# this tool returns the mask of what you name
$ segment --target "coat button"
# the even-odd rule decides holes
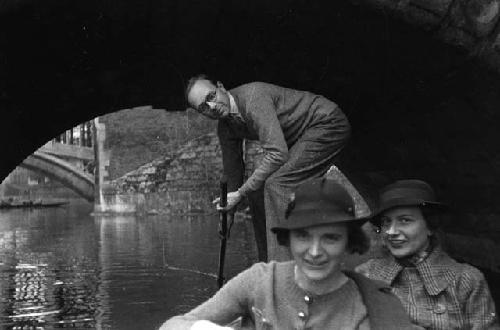
[[[307,303],[311,303],[312,302],[312,298],[310,296],[306,295],[305,297],[304,295],[304,301]]]
[[[299,312],[298,315],[299,318],[303,320],[306,318],[306,314],[303,312]]]
[[[434,313],[438,314],[442,314],[446,312],[446,306],[444,304],[440,303],[439,303],[435,306],[434,311]]]

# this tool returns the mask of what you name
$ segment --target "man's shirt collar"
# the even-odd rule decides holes
[[[230,114],[235,114],[240,115],[238,108],[238,107],[233,96],[230,92],[227,92],[228,94],[229,99],[230,103]]]
[[[228,94],[230,104],[229,119],[231,119],[235,121],[240,123],[244,123],[245,121],[243,118],[243,117],[239,111],[239,109],[235,100],[235,99],[231,93],[227,92]]]

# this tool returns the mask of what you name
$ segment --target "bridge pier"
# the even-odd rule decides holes
[[[99,118],[95,118],[92,123],[92,135],[94,143],[95,168],[94,213],[136,213],[144,203],[144,195],[135,193],[119,193],[109,181],[107,168],[110,160],[110,152],[105,149],[106,134],[105,133],[105,125],[99,122]]]

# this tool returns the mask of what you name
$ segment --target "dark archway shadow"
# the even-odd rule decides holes
[[[0,7],[0,101],[1,115],[0,138],[2,142],[0,176],[4,177],[27,156],[48,140],[67,129],[97,116],[121,109],[147,105],[172,111],[184,111],[183,84],[193,74],[204,72],[222,81],[227,88],[256,79],[323,94],[337,102],[350,118],[354,130],[351,143],[344,153],[343,167],[362,182],[367,182],[376,187],[398,177],[417,177],[433,182],[439,192],[456,205],[466,216],[456,221],[459,231],[475,237],[486,237],[498,241],[500,230],[495,224],[500,216],[500,148],[499,75],[489,70],[462,50],[439,42],[431,32],[419,30],[384,14],[347,1],[276,1],[218,2],[144,0],[74,1],[51,0],[42,2],[27,0],[9,0]]]
[[[397,117],[390,118],[391,110],[403,116],[406,111],[420,111],[419,106],[429,109],[428,93],[434,95],[466,67],[477,67],[463,52],[434,40],[433,35],[419,30],[367,8],[342,1],[336,2],[276,1],[272,5],[262,0],[236,4],[224,1],[207,4],[191,1],[77,1],[70,4],[59,0],[38,3],[28,0],[10,0],[0,10],[1,52],[0,71],[2,75],[0,99],[3,117],[1,135],[4,158],[0,172],[2,178],[25,157],[46,141],[78,123],[109,112],[144,105],[175,111],[184,109],[183,84],[194,73],[205,72],[231,86],[254,80],[267,81],[324,94],[341,104],[361,133],[360,128],[371,134],[386,123],[399,121]],[[414,109],[401,109],[400,102],[414,104]],[[386,119],[372,124],[374,113]]]

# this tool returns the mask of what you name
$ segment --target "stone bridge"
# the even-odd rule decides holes
[[[25,159],[19,166],[31,170],[41,173],[52,179],[57,180],[67,187],[71,189],[90,202],[94,200],[94,176],[84,171],[83,166],[78,166],[78,163],[74,161],[94,161],[94,152],[92,147],[88,147],[64,144],[51,141],[46,144]]]

